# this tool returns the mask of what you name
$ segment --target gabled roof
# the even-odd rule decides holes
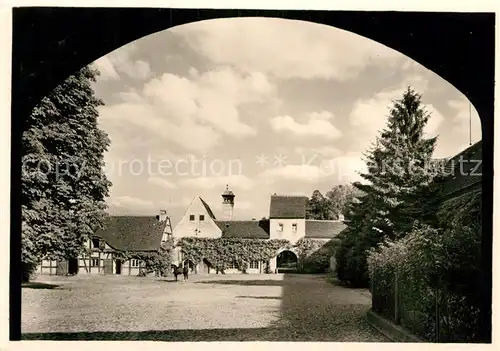
[[[167,221],[160,222],[153,216],[110,216],[107,220],[104,229],[99,229],[95,232],[95,236],[101,237],[108,245],[117,250],[138,251],[150,251],[159,249],[164,231],[166,227]]]
[[[216,219],[214,214],[213,212],[207,203],[200,197],[199,198],[201,202],[205,208],[210,217],[214,220]]]
[[[272,195],[270,203],[270,218],[305,218],[306,213],[306,209],[307,197],[303,196],[294,196],[276,195]]]
[[[443,183],[443,191],[442,193],[443,197],[448,197],[463,190],[479,183],[482,181],[482,141],[479,141],[461,152],[450,159],[446,166],[446,171],[448,175]]]
[[[328,239],[336,237],[339,233],[343,231],[347,226],[343,221],[321,220],[305,220],[305,237],[312,239]]]
[[[214,221],[222,231],[222,238],[237,238],[260,239],[269,239],[269,220],[250,220],[246,221]]]

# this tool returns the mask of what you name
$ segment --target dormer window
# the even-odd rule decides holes
[[[283,223],[278,223],[278,228],[276,229],[280,232],[284,231],[283,230]]]
[[[195,220],[195,216],[196,215],[192,214],[189,216],[189,221],[192,222],[196,221]]]
[[[100,247],[99,244],[100,246],[100,242],[98,238],[93,238],[92,241],[92,248],[97,249]]]

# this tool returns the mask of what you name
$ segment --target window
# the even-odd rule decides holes
[[[131,259],[131,267],[140,267],[140,260],[136,259]]]
[[[204,221],[204,215],[200,215],[199,218],[200,221]]]
[[[250,261],[249,264],[249,268],[252,269],[258,269],[259,265],[258,261]]]
[[[282,223],[278,223],[278,229],[277,230],[281,232],[283,231],[283,224]]]
[[[99,248],[99,239],[97,238],[93,238],[92,241],[92,247],[95,248]]]
[[[190,215],[189,220],[191,221],[189,222],[194,222],[195,220],[195,215]]]
[[[297,225],[298,224],[294,223],[292,225],[292,230],[293,232],[297,232]]]
[[[237,266],[236,262],[230,262],[232,263],[228,264],[227,268],[230,269],[238,269],[238,264]]]
[[[91,266],[94,267],[99,267],[99,259],[91,259]]]

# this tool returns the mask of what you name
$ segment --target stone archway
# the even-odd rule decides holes
[[[33,13],[31,8],[20,8],[15,12],[14,31],[18,40],[14,42],[13,54],[16,58],[13,70],[12,108],[13,120],[13,130],[22,131],[22,122],[39,99],[64,78],[72,72],[117,47],[152,32],[164,29],[165,23],[190,21],[184,13],[180,16],[181,9],[127,9],[116,9],[112,16],[101,9],[78,10],[80,19],[74,15],[75,9],[37,9],[46,13]],[[328,20],[332,25],[361,34],[372,35],[374,39],[390,47],[398,43],[407,47],[400,51],[424,64],[434,58],[434,71],[467,94],[475,106],[483,123],[483,138],[487,144],[493,140],[493,88],[485,93],[481,82],[492,81],[494,44],[488,51],[491,55],[469,55],[466,59],[456,60],[457,56],[462,58],[467,55],[455,55],[453,42],[463,46],[463,52],[484,52],[482,46],[475,50],[465,43],[476,43],[481,46],[486,42],[494,42],[494,33],[484,36],[484,30],[458,21],[448,14],[445,20],[436,20],[436,14],[429,13],[422,16],[434,16],[432,20],[414,19],[407,14],[398,14],[399,19],[387,18],[391,13],[380,13],[352,14],[358,21],[337,16],[336,12],[326,13],[318,11],[310,13],[300,11],[303,17],[316,22]],[[470,38],[464,40],[448,41],[436,46],[431,55],[421,47],[435,36],[435,27],[427,25],[427,35],[423,35],[418,23],[440,23],[440,29],[450,32],[450,37]],[[486,220],[483,232],[482,246],[483,250],[482,260],[488,280],[485,284],[491,287],[491,221]],[[233,15],[271,15],[297,19],[299,11],[264,11],[234,9]],[[493,150],[485,149],[484,164],[488,173],[484,186],[492,188]],[[381,34],[373,34],[379,23],[391,23],[398,31],[380,31],[393,39],[380,40]],[[191,18],[199,19],[217,16],[216,10],[192,10]],[[13,158],[12,169],[19,174],[21,161]],[[486,200],[484,208],[484,213],[492,213],[492,201]],[[11,241],[13,257],[17,254],[20,242]],[[13,145],[18,144],[21,134],[13,137]],[[115,27],[117,23],[128,23],[117,31]],[[93,18],[93,26],[87,26],[88,18]],[[77,31],[79,27],[86,28],[87,32]],[[53,26],[46,26],[47,22],[58,24]],[[23,18],[25,27],[19,25]],[[57,33],[47,33],[48,28]],[[22,45],[29,41],[34,45]],[[461,35],[453,33],[458,29]],[[474,23],[487,23],[483,20]],[[19,215],[20,209],[13,213]],[[26,48],[24,54],[20,48]]]
[[[297,248],[292,246],[293,247],[284,247],[280,249],[276,252],[276,254],[269,262],[269,266],[268,266],[271,273],[278,273],[278,260],[279,258],[280,262],[286,262],[286,256],[291,259],[294,255],[296,259],[297,264],[298,262],[298,257],[299,257],[298,253]],[[285,267],[281,267],[283,272]]]
[[[298,257],[296,253],[292,250],[283,250],[277,255],[276,260],[276,267],[277,273],[292,272],[296,272],[298,268]]]

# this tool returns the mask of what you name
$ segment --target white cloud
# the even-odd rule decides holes
[[[125,74],[134,79],[141,80],[147,79],[151,74],[150,66],[149,63],[143,60],[135,60],[131,57],[135,50],[135,45],[129,44],[117,49],[110,53],[102,57],[94,62],[95,67],[101,72],[100,78],[104,80],[113,79],[119,79],[119,73]]]
[[[191,151],[203,151],[212,148],[218,141],[219,135],[212,127],[199,125],[187,119],[181,124],[177,124],[168,119],[161,110],[145,103],[123,103],[115,105],[109,106],[104,106],[99,109],[100,119],[109,126],[114,123],[114,127],[107,129],[112,141],[115,133],[120,136],[120,127],[124,124],[129,124],[136,128],[138,134],[142,133],[152,138],[171,141]],[[113,149],[113,145],[111,145],[111,150]]]
[[[254,208],[254,204],[252,202],[243,200],[239,200],[235,202],[235,207],[236,213],[237,215],[237,210],[242,209],[242,210],[246,210]]]
[[[343,152],[339,149],[335,147],[326,145],[327,146],[315,147],[303,147],[299,146],[294,148],[294,152],[300,155],[317,154],[324,157],[333,157],[341,155]]]
[[[139,60],[132,63],[129,63],[129,66],[123,67],[123,70],[133,78],[140,80],[142,80],[147,79],[150,75],[151,73],[149,63],[146,63],[148,62],[141,60]]]
[[[120,92],[116,94],[122,101],[127,102],[136,103],[140,103],[144,102],[144,100],[137,92],[133,90],[130,90],[126,92]]]
[[[469,138],[473,144],[474,143],[482,139],[481,121],[477,112],[474,106],[470,105],[468,100],[464,97],[459,100],[452,100],[448,101],[448,105],[454,110],[454,114],[446,120],[446,132],[439,135],[434,157],[450,157],[460,152],[469,146]]]
[[[424,134],[428,137],[433,137],[437,135],[438,131],[438,130],[444,121],[445,119],[443,115],[431,104],[427,104],[426,107],[427,112],[430,114],[430,118],[429,118],[428,122],[424,128]]]
[[[357,172],[366,172],[366,165],[359,154],[349,153],[339,157],[322,159],[320,158],[311,158],[299,165],[289,165],[282,167],[268,169],[262,172],[258,176],[263,183],[271,184],[284,181],[291,181],[305,183],[316,183],[327,180],[333,184],[340,183],[342,184],[360,180],[362,179]]]
[[[333,114],[326,111],[314,112],[308,114],[309,119],[307,123],[299,123],[290,116],[279,116],[275,117],[270,120],[271,127],[278,133],[291,133],[300,136],[315,136],[330,139],[336,139],[342,136],[341,131],[336,128],[329,120],[333,119]]]
[[[147,182],[157,185],[166,189],[174,189],[177,187],[176,184],[166,179],[157,177],[149,177]]]
[[[98,69],[100,73],[99,79],[106,80],[112,80],[119,79],[119,75],[115,69],[113,64],[109,58],[110,57],[104,56],[97,60],[93,63],[96,69]]]
[[[416,61],[410,58],[405,58],[402,65],[402,69],[405,71],[410,71],[421,70],[423,67],[424,69],[426,68]]]
[[[236,189],[249,190],[254,186],[254,182],[249,178],[243,175],[230,175],[226,176],[205,176],[185,179],[181,179],[178,183],[179,187],[194,189],[212,189],[219,188],[223,189],[227,183],[231,189]]]
[[[178,199],[175,201],[171,201],[170,199],[167,201],[158,201],[159,207],[169,210],[167,209],[171,208],[186,208],[191,203],[192,199],[192,198],[185,196]]]
[[[366,164],[362,158],[362,155],[358,153],[349,153],[330,159],[326,159],[321,162],[321,167],[325,173],[330,174],[334,174],[336,179],[339,183],[343,183],[357,181],[362,181],[362,179],[359,175],[359,172],[366,173],[367,169]]]
[[[199,74],[192,78],[181,77],[167,73],[145,85],[144,90],[144,95],[156,103],[173,118],[182,118],[189,117],[200,123],[208,123],[218,130],[237,137],[256,135],[255,129],[241,121],[239,110],[240,105],[247,103],[260,103],[272,100],[275,92],[274,87],[264,74],[254,72],[247,74],[228,67],[218,69]]]
[[[303,21],[263,18],[233,18],[203,21],[175,27],[171,31],[183,36],[193,48],[217,64],[226,64],[235,65],[249,71],[258,71],[273,75],[279,78],[297,78],[312,79],[316,78],[344,80],[354,78],[368,65],[391,62],[406,57],[396,51],[371,40],[349,32],[328,26]]]
[[[109,126],[114,123],[115,128],[123,128],[123,124],[128,124],[157,139],[173,142],[185,149],[195,152],[206,152],[218,144],[221,133],[240,138],[256,135],[256,129],[241,120],[239,109],[242,104],[254,103],[258,104],[271,101],[275,95],[275,88],[265,75],[257,72],[249,73],[243,73],[228,67],[218,69],[200,74],[196,74],[194,78],[181,77],[173,74],[167,73],[146,83],[141,91],[128,90],[119,94],[122,103],[100,107],[101,121]],[[113,139],[114,129],[107,129]]]
[[[364,151],[374,142],[378,132],[386,127],[390,109],[393,105],[395,100],[400,99],[408,86],[413,88],[425,98],[425,93],[428,88],[428,81],[420,75],[410,75],[400,83],[398,88],[392,88],[381,91],[366,99],[358,99],[354,104],[349,116],[350,125],[355,128],[352,133],[352,138],[357,141],[353,143],[352,151]],[[426,109],[431,116],[423,132],[429,137],[435,136],[444,120],[443,115],[431,104],[424,104]]]
[[[128,196],[120,196],[111,198],[110,206],[132,211],[144,212],[145,211],[152,211],[156,210],[153,202],[134,197]]]
[[[267,169],[259,174],[258,177],[265,183],[271,184],[281,180],[296,181],[304,182],[309,183],[314,183],[320,181],[320,179],[324,178],[326,174],[322,171],[320,167],[315,165],[301,164],[303,165],[288,165],[281,167]]]

